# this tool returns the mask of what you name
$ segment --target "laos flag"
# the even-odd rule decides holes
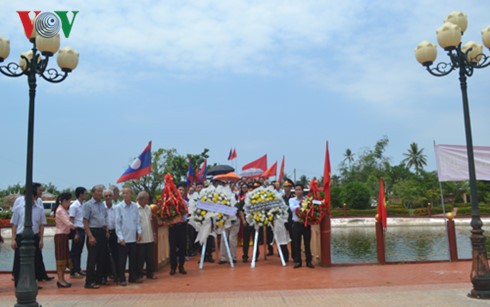
[[[122,175],[117,181],[117,183],[124,182],[130,180],[136,180],[147,174],[151,173],[151,140],[147,146],[144,150],[132,163],[129,167]]]

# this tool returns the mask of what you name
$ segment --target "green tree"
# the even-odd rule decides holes
[[[371,195],[370,190],[366,184],[356,181],[348,183],[343,187],[341,194],[342,201],[347,204],[349,208],[356,209],[366,209],[370,207],[370,203]]]
[[[406,164],[409,169],[413,167],[418,175],[423,168],[423,167],[427,165],[427,160],[426,156],[423,152],[423,148],[419,149],[417,144],[415,142],[410,144],[410,147],[407,152],[403,154],[406,157],[402,162]]]

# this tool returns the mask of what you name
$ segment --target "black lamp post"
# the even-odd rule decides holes
[[[464,119],[470,184],[472,215],[471,223],[472,261],[472,268],[470,276],[473,288],[468,295],[473,298],[490,299],[490,272],[482,227],[478,202],[476,176],[468,99],[466,78],[473,75],[474,70],[490,66],[490,57],[483,54],[483,46],[472,41],[461,45],[461,38],[467,26],[467,16],[460,12],[452,12],[445,20],[445,24],[437,30],[437,37],[439,44],[447,53],[450,59],[449,63],[441,62],[430,68],[437,56],[437,48],[434,44],[424,41],[418,45],[415,51],[417,60],[424,66],[430,74],[439,77],[448,75],[454,70],[459,70],[459,77],[462,94]],[[490,25],[482,31],[483,44],[490,49]]]
[[[77,66],[79,54],[72,49],[67,47],[58,51],[60,43],[60,36],[56,33],[50,37],[41,36],[34,30],[29,40],[32,44],[32,49],[21,54],[19,64],[13,62],[0,66],[0,72],[9,77],[19,77],[23,75],[27,76],[29,88],[29,109],[28,120],[27,149],[25,211],[25,220],[20,247],[20,270],[16,288],[17,306],[39,306],[36,300],[38,290],[35,277],[35,273],[34,260],[35,256],[34,235],[32,228],[32,216],[33,198],[32,194],[33,172],[33,149],[34,127],[34,117],[36,86],[36,76],[38,75],[48,82],[57,83],[62,82],[73,69]],[[0,36],[0,64],[8,57],[10,51],[9,41]],[[59,72],[53,68],[47,69],[49,58],[55,54],[58,52],[58,56],[57,60],[62,72]]]

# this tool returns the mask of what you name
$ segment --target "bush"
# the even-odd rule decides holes
[[[361,182],[354,181],[345,185],[345,187],[341,194],[343,199],[345,203],[347,203],[348,207],[354,209],[368,209],[370,206],[370,191],[367,185]]]

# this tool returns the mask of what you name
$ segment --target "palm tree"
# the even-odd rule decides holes
[[[422,168],[427,165],[427,159],[425,154],[423,154],[423,148],[419,150],[418,145],[415,143],[411,143],[407,153],[402,154],[406,157],[402,162],[405,163],[408,168],[414,167],[417,174],[418,173],[419,173]]]
[[[347,161],[349,164],[349,168],[350,168],[352,163],[354,160],[354,153],[352,153],[351,149],[347,148],[344,154],[344,161]]]

